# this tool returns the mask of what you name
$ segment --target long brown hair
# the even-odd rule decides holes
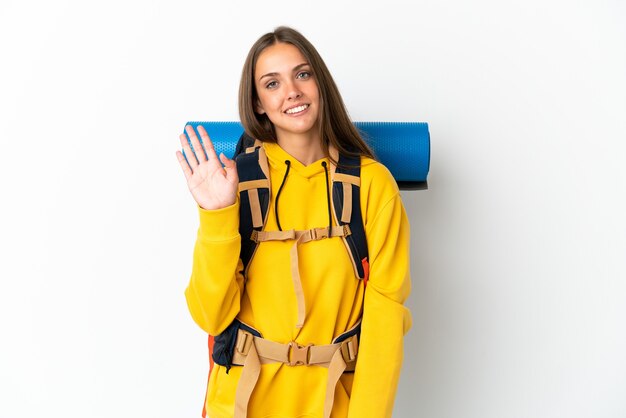
[[[248,135],[261,141],[276,142],[277,138],[273,125],[266,114],[259,114],[254,111],[258,98],[254,80],[254,76],[257,60],[263,50],[277,43],[288,43],[298,48],[308,62],[318,85],[320,101],[320,108],[318,125],[323,148],[329,157],[329,144],[333,145],[341,154],[352,157],[363,156],[375,158],[371,148],[366,144],[350,119],[344,103],[337,87],[325,63],[315,48],[301,33],[290,27],[280,26],[273,31],[262,35],[251,48],[245,61],[242,73],[239,91],[239,113],[241,122]]]

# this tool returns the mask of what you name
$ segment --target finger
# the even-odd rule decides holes
[[[206,154],[203,147],[198,138],[194,129],[191,125],[186,125],[185,129],[189,138],[190,143],[199,164],[207,160]]]
[[[186,125],[185,129],[190,139],[191,145],[195,153],[195,154],[199,164],[207,160],[206,155],[193,127],[190,125]]]
[[[193,173],[185,157],[180,151],[176,151],[176,155],[184,175],[187,180],[191,177]]]
[[[198,162],[193,151],[192,150],[185,134],[180,134],[179,138],[181,143],[181,146],[184,152],[184,156],[186,159],[188,164],[191,168],[193,170],[198,166]]]
[[[198,125],[198,132],[200,133],[208,159],[212,159],[217,160],[217,156],[215,151],[214,146],[208,134],[205,129],[202,125]]]
[[[221,162],[222,162],[226,169],[231,169],[236,167],[236,164],[234,160],[228,158],[224,153],[220,153],[219,158]]]
[[[224,165],[225,172],[228,179],[234,181],[238,181],[238,174],[236,168],[236,163],[234,160],[230,159],[227,157],[222,153],[220,153],[220,157],[219,155],[220,160]]]

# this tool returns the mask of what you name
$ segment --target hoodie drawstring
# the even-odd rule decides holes
[[[290,168],[291,161],[289,160],[285,160],[285,165],[286,163],[287,168],[285,173],[281,184],[278,190],[277,195],[275,201],[275,215],[277,226],[280,232],[282,230],[279,219],[278,210],[278,201],[279,197],[287,178]]]

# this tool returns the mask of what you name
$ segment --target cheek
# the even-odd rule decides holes
[[[264,97],[261,103],[262,103],[266,112],[274,111],[275,112],[280,110],[282,103],[282,101],[277,96],[271,95],[267,95],[269,96]]]
[[[270,103],[267,96],[261,92],[260,91],[257,95],[256,105],[259,110],[261,110],[261,109],[266,112],[270,107]]]
[[[309,97],[315,100],[319,101],[319,91],[317,88],[317,86],[314,87],[309,90]]]

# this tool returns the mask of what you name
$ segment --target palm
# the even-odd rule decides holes
[[[184,134],[181,134],[180,139],[185,155],[177,150],[177,156],[191,193],[198,205],[207,210],[223,208],[232,205],[236,200],[238,185],[238,179],[235,162],[222,155],[218,158],[211,141],[205,130],[199,125],[198,130],[203,141],[205,153],[201,151],[202,147],[192,128],[187,125],[186,129],[196,154],[191,149]]]

